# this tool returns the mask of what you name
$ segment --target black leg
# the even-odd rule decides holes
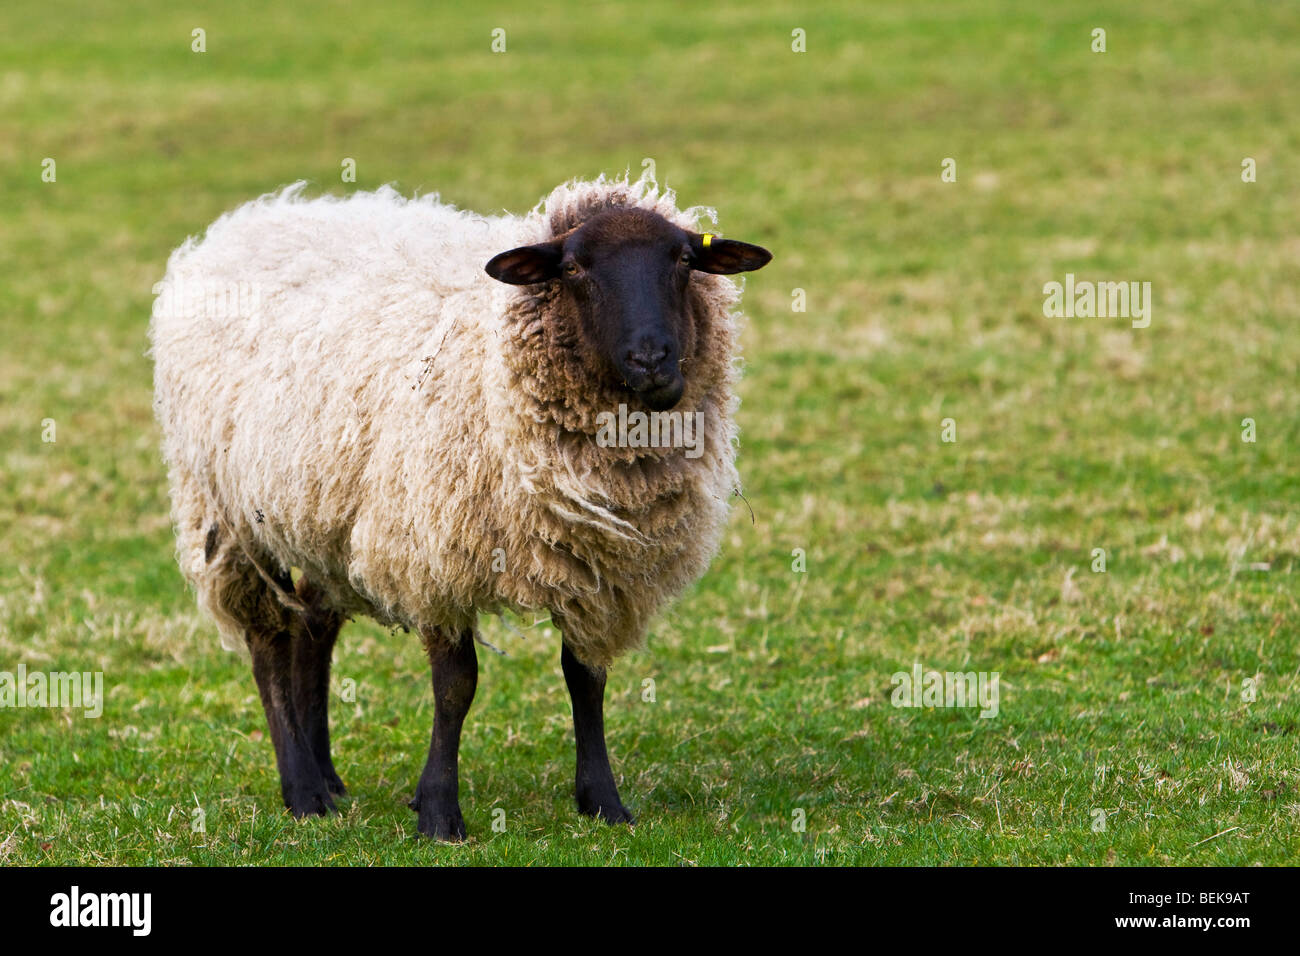
[[[341,617],[317,604],[318,596],[305,577],[298,580],[297,595],[309,608],[307,614],[299,616],[293,633],[292,652],[293,704],[308,747],[324,780],[328,793],[341,797],[347,790],[332,764],[328,721],[329,678],[332,653],[342,622]]]
[[[290,629],[272,631],[250,631],[247,635],[254,675],[266,714],[280,774],[282,796],[286,807],[297,817],[326,814],[335,808],[294,706],[292,670],[293,660],[293,639]]]
[[[603,704],[606,676],[603,668],[590,668],[579,660],[565,643],[562,650],[561,661],[573,708],[577,760],[575,793],[579,811],[585,815],[598,816],[608,823],[633,823],[635,818],[620,802],[608,757],[603,726]]]
[[[472,630],[465,629],[454,644],[442,630],[424,636],[432,671],[432,681],[435,699],[435,715],[428,758],[411,805],[419,813],[418,832],[443,841],[463,841],[467,835],[458,800],[458,754],[461,730],[475,693],[477,682],[477,659]]]

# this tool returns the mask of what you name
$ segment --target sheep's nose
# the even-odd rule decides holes
[[[666,345],[657,349],[652,348],[629,351],[626,356],[626,363],[632,369],[647,375],[651,374],[659,370],[668,358],[669,349]]]

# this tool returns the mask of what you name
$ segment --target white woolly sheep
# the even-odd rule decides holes
[[[630,822],[607,761],[602,712],[606,665],[643,639],[650,617],[705,570],[716,548],[737,481],[733,414],[738,290],[720,275],[758,269],[772,258],[765,249],[695,231],[699,210],[678,211],[671,190],[603,178],[560,186],[529,216],[480,217],[425,197],[408,201],[389,188],[342,198],[303,199],[301,183],[237,208],[171,255],[150,324],[156,393],[181,568],[228,646],[247,645],[276,753],[284,803],[296,816],[329,812],[345,789],[331,762],[326,710],[330,659],[341,622],[358,613],[420,633],[432,666],[435,714],[429,757],[412,801],[421,834],[463,840],[457,765],[460,730],[478,683],[474,635],[478,613],[548,610],[562,634],[562,664],[574,710],[578,810],[611,822]],[[612,422],[659,422],[668,440],[648,441],[635,429],[613,441]],[[688,448],[684,425],[700,425]]]

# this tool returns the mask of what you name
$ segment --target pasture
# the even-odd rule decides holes
[[[161,3],[11,0],[0,13],[0,672],[103,672],[103,716],[68,708],[0,707],[0,864],[1280,865],[1300,856],[1300,509],[1300,10],[1268,2],[912,3],[564,5],[540,2],[437,6],[406,0],[267,5],[241,0],[194,12]],[[176,569],[146,350],[152,292],[171,250],[232,206],[301,178],[315,195],[394,185],[483,212],[524,212],[560,181],[647,168],[685,204],[717,206],[723,233],[771,248],[776,260],[745,281],[739,501],[711,572],[610,673],[605,716],[615,773],[636,828],[611,829],[574,811],[572,727],[556,637],[544,621],[483,619],[480,684],[463,736],[461,801],[473,839],[457,847],[417,840],[408,801],[423,764],[434,707],[420,641],[361,620],[345,626],[332,673],[335,762],[352,794],[337,817],[296,822],[282,809],[270,739],[246,658],[222,650]],[[1078,281],[1150,283],[1149,319],[1044,315],[1045,284]],[[892,705],[895,673],[923,670],[999,675],[998,709]]]

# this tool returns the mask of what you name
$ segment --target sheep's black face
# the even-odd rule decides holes
[[[487,273],[500,281],[521,285],[558,280],[575,304],[588,340],[607,363],[610,373],[652,410],[661,411],[674,407],[683,395],[685,380],[680,367],[682,346],[691,334],[687,290],[692,270],[727,275],[762,268],[772,256],[759,246],[686,231],[655,213],[635,207],[624,207],[602,212],[570,232],[545,243],[513,249],[494,257],[486,266]]]

